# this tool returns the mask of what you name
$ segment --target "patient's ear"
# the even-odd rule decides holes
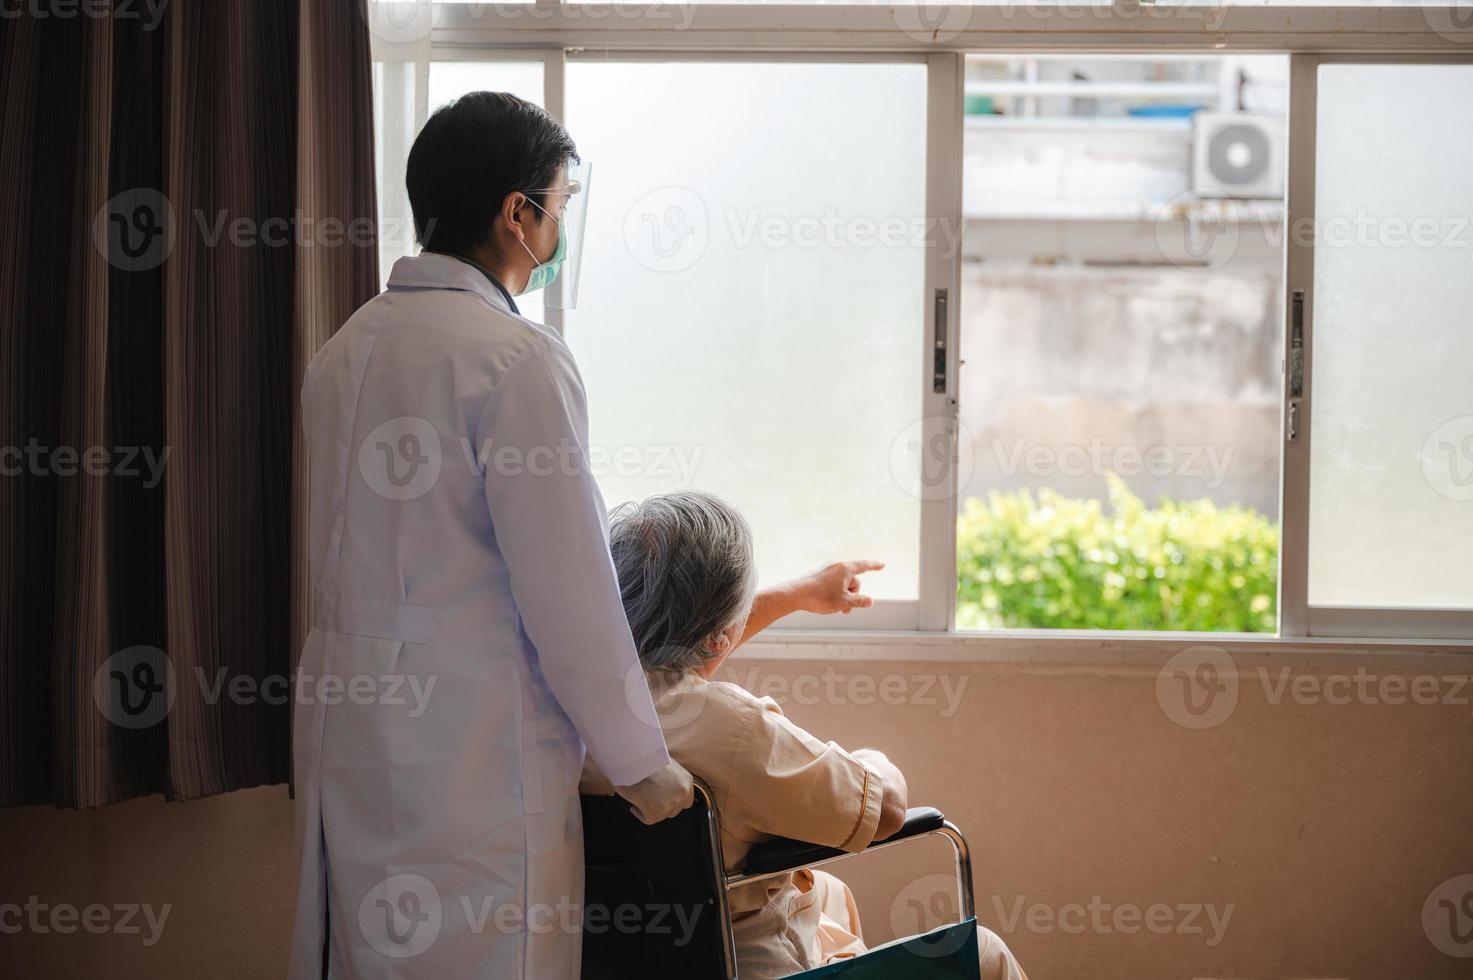
[[[728,628],[707,641],[706,646],[709,653],[719,656],[729,653],[734,647],[736,637],[733,634],[732,628]]]
[[[700,676],[710,679],[726,657],[734,649],[744,630],[744,623],[738,623],[715,635],[705,642],[705,647],[710,659],[699,669]]]

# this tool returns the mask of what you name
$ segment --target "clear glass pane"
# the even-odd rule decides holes
[[[1088,629],[1257,632],[1276,631],[1284,152],[1282,134],[1288,67],[1284,56],[1118,55],[979,55],[967,58],[962,262],[957,628]]]
[[[891,469],[892,449],[921,414],[922,392],[926,75],[920,64],[662,63],[574,62],[567,69],[568,129],[594,167],[579,307],[568,316],[568,337],[589,389],[593,444],[606,456],[600,479],[610,504],[684,486],[716,492],[735,503],[753,524],[762,579],[789,577],[841,556],[883,559],[890,565],[866,584],[880,598],[915,599],[918,589],[920,499]]]
[[[1473,608],[1473,237],[1473,66],[1337,65],[1320,67],[1318,98],[1309,601],[1316,606]]]

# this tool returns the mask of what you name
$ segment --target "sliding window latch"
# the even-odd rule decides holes
[[[1291,300],[1291,316],[1289,362],[1288,368],[1289,378],[1289,394],[1291,398],[1301,397],[1303,393],[1304,316],[1305,296],[1304,290],[1293,290]]]
[[[933,325],[933,393],[944,394],[947,388],[947,340],[948,290],[944,288],[937,288],[934,294]]]
[[[1289,357],[1287,366],[1288,382],[1288,399],[1286,407],[1286,437],[1289,442],[1295,440],[1299,432],[1299,401],[1303,394],[1304,366],[1304,322],[1305,290],[1292,290],[1291,297]]]

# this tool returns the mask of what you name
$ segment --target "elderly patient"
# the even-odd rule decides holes
[[[787,719],[773,700],[756,696],[738,685],[710,679],[717,666],[739,644],[780,616],[800,609],[831,613],[870,603],[858,590],[857,573],[881,567],[873,562],[838,563],[784,586],[757,594],[750,531],[742,515],[714,496],[689,492],[663,495],[613,511],[611,545],[625,608],[671,756],[711,786],[722,818],[722,842],[728,870],[739,869],[753,845],[778,836],[858,851],[894,833],[902,824],[907,803],[906,782],[898,769],[880,751],[864,748],[849,750],[814,736]],[[854,898],[842,881],[820,870],[807,869],[733,888],[729,897],[741,977],[780,978],[865,951]],[[1024,980],[1023,973],[1000,938],[979,927],[983,977],[987,980]],[[584,772],[582,792],[609,794],[613,789],[590,760]]]

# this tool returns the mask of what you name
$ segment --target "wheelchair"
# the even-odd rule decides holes
[[[653,826],[643,825],[618,796],[582,796],[586,865],[582,978],[595,980],[738,980],[738,967],[726,889],[851,856],[847,851],[793,840],[777,839],[753,847],[740,871],[728,874],[722,852],[719,816],[710,787],[697,778],[694,805],[678,816]],[[909,808],[902,828],[891,837],[871,844],[862,854],[936,834],[947,837],[955,851],[960,921],[871,949],[862,955],[792,975],[803,980],[834,977],[850,980],[981,980],[970,855],[965,836],[934,807]]]

